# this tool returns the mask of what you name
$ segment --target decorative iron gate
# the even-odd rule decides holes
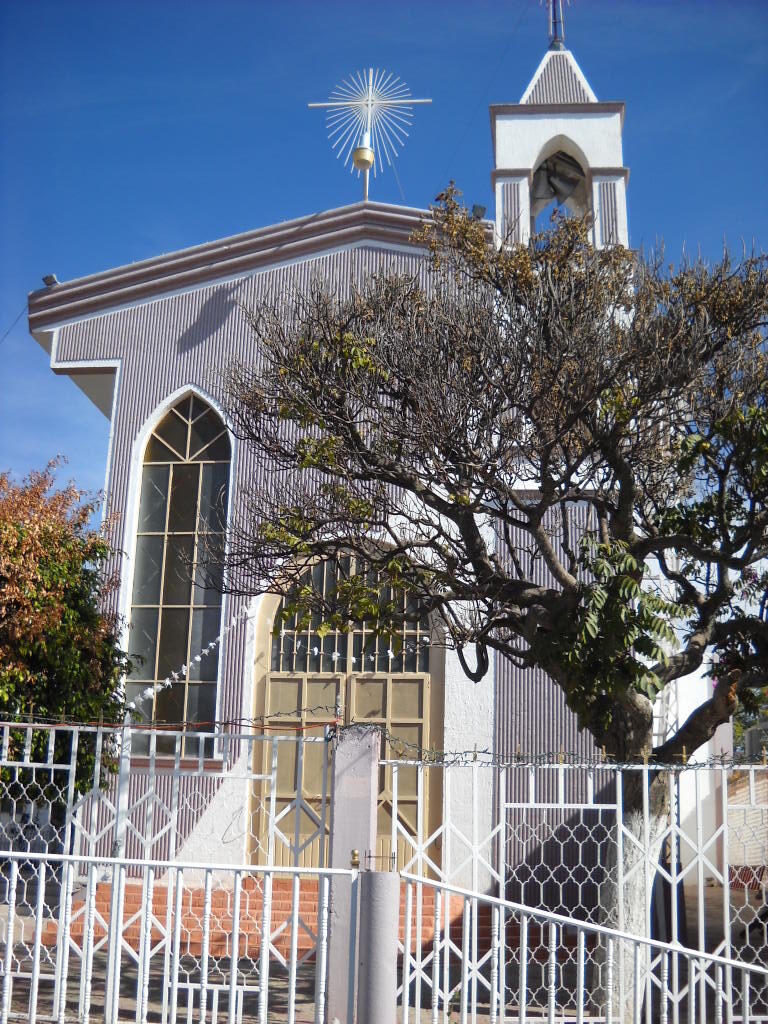
[[[313,984],[325,983],[316,967],[324,956],[329,873],[321,863],[311,871],[296,869],[306,844],[324,850],[327,827],[328,757],[307,758],[307,751],[328,742],[327,736],[270,736],[248,732],[191,733],[166,729],[0,724],[0,877],[2,1020],[175,1020],[178,1016],[214,1021],[267,1020],[269,970],[283,972],[286,1019],[293,1019],[298,976],[312,964]],[[288,744],[298,752],[289,758],[297,774],[296,798],[278,807],[276,798],[279,751]],[[305,802],[301,775],[305,762],[320,767],[312,788],[321,798]],[[131,755],[137,736],[142,754]]]

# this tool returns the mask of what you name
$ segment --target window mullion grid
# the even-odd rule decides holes
[[[369,683],[382,685],[383,691],[378,713],[360,720],[380,727],[384,734],[381,739],[383,757],[409,761],[414,756],[409,746],[401,750],[398,743],[391,744],[388,739],[404,728],[403,742],[427,746],[430,738],[430,669],[421,669],[423,641],[429,630],[417,616],[415,621],[403,622],[401,630],[402,650],[396,662],[384,647],[384,641],[376,632],[376,622],[354,624],[347,632],[335,630],[333,649],[338,655],[330,669],[343,705],[342,716],[346,725],[356,720],[362,693],[358,691]],[[313,667],[312,645],[313,625],[311,617],[307,627],[300,631],[296,615],[280,644],[279,670],[301,682],[298,697],[300,704],[294,719],[304,730],[312,718],[307,709],[316,702],[309,686],[313,678],[328,677],[329,667],[325,660],[331,652],[331,643],[320,643],[319,665]],[[419,686],[419,709],[401,705],[395,685],[402,675],[404,684]],[[316,583],[327,598],[333,580],[332,567],[325,563],[316,569]],[[399,799],[402,819],[410,829],[415,797],[402,788]],[[387,766],[383,774],[379,803],[385,805],[392,802],[392,768]],[[396,611],[405,615],[414,611],[404,590],[389,595],[397,605]],[[272,685],[269,678],[265,707],[269,707]],[[359,638],[359,664],[352,662]],[[412,769],[405,769],[402,778],[404,787]],[[305,787],[310,781],[308,776],[303,780]],[[392,648],[391,638],[386,648]],[[297,652],[300,641],[303,650]],[[356,571],[353,562],[349,569]],[[402,664],[395,672],[396,663]]]
[[[187,717],[187,707],[189,684],[190,666],[189,662],[190,656],[193,612],[192,607],[193,596],[190,588],[189,611],[189,617],[187,628],[186,655],[184,661],[186,665],[186,677],[183,682],[184,688],[184,696],[182,708],[182,720],[185,724]],[[186,417],[187,435],[184,465],[189,465],[189,457],[191,430],[191,399],[189,399],[188,409]],[[199,512],[200,498],[200,481],[201,475],[198,468],[197,508]],[[193,541],[193,553],[196,544],[197,518],[195,518]]]
[[[188,603],[189,615],[187,637],[187,649],[185,662],[187,667],[185,685],[183,709],[183,723],[186,724],[188,717],[189,691],[190,685],[192,649],[191,645],[193,632],[194,612],[194,569],[197,552],[199,519],[201,504],[202,472],[202,463],[197,463],[198,473],[195,520],[193,538],[193,550],[192,577],[190,581],[190,594]],[[187,450],[189,452],[191,428],[191,424],[188,428]]]
[[[351,704],[352,692],[355,682],[355,673],[352,661],[354,646],[354,638],[355,632],[354,627],[347,632],[346,658],[344,670],[341,674],[340,685],[340,695],[342,702],[342,715],[345,724],[349,724],[349,711]]]
[[[186,724],[188,718],[188,712],[192,658],[202,651],[196,651],[192,655],[192,638],[194,631],[194,624],[196,608],[195,580],[198,568],[198,558],[200,543],[200,525],[202,509],[202,491],[203,463],[198,463],[198,471],[197,510],[194,528],[189,601],[189,649],[187,661],[187,684],[185,690],[184,719]],[[205,646],[202,642],[204,638],[203,625],[201,624],[200,642],[201,646]],[[204,614],[201,610],[201,623],[204,623]],[[197,680],[197,685],[202,686],[202,680]],[[191,434],[191,424],[187,434]],[[200,663],[202,676],[202,657]],[[188,450],[192,442],[188,441]]]
[[[192,417],[191,406],[191,399],[186,416],[187,437],[184,462],[189,463],[189,456],[191,441],[191,421]]]
[[[309,672],[302,674],[300,694],[300,705],[298,709],[298,720],[302,733],[307,723],[307,716],[309,680]]]
[[[192,658],[201,652],[193,650],[196,608],[198,612],[201,640],[215,609],[221,619],[222,604],[209,606],[205,601],[198,609],[195,585],[195,572],[200,557],[202,540],[199,517],[203,490],[203,459],[190,459],[192,426],[190,399],[185,399],[187,412],[184,416],[175,406],[167,413],[186,428],[184,445],[174,445],[163,440],[156,427],[150,436],[152,443],[160,444],[181,456],[180,447],[186,457],[171,460],[143,459],[140,495],[146,485],[145,470],[147,466],[163,467],[167,474],[165,485],[166,489],[162,525],[159,529],[137,529],[137,547],[143,537],[157,537],[160,541],[157,595],[153,603],[131,601],[131,618],[135,609],[153,610],[155,617],[155,642],[153,658],[147,665],[146,684],[152,688],[150,720],[157,721],[159,713],[158,686],[161,681],[161,659],[169,672],[175,672],[184,663],[186,667],[185,677],[172,682],[183,687],[182,708],[173,714],[174,719],[180,714],[183,723],[189,719],[191,712],[191,692]],[[190,530],[185,523],[179,522],[176,529],[171,529],[172,496],[178,472],[185,466],[187,473],[192,465],[196,470],[195,521]],[[166,594],[166,585],[172,582],[169,573],[175,571],[183,575],[184,567],[180,563],[189,551],[191,558],[187,600],[179,600],[180,595]],[[179,615],[187,615],[187,630],[177,651],[173,647],[182,638],[176,636]],[[222,459],[221,463],[229,466],[232,458]],[[211,680],[196,680],[195,685],[204,682],[207,686]],[[196,418],[207,415],[208,409],[204,409]],[[164,611],[173,611],[176,615],[166,616]],[[171,699],[171,709],[177,699],[174,695]]]
[[[385,719],[384,726],[386,733],[384,740],[385,757],[388,751],[389,745],[389,736],[393,736],[392,725],[393,685],[391,672],[388,672],[385,677],[385,697],[383,710]]]
[[[163,599],[164,595],[166,555],[168,546],[169,530],[168,531],[174,468],[174,463],[168,463],[168,478],[166,498],[162,548],[160,560],[160,584],[158,598],[158,606],[157,610],[158,622],[154,669],[153,674],[153,688],[152,707],[150,721],[154,722],[156,718],[157,697],[158,693],[157,686],[159,679],[159,663],[162,639],[163,621]]]

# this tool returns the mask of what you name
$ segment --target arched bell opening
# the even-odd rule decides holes
[[[542,158],[533,173],[531,188],[531,209],[532,231],[541,231],[547,229],[553,208],[563,210],[568,215],[582,217],[589,213],[591,207],[589,192],[587,171],[580,161],[561,147]]]

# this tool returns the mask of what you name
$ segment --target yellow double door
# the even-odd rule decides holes
[[[330,822],[331,745],[322,741],[325,725],[339,721],[344,725],[360,722],[378,727],[381,735],[380,756],[383,762],[394,760],[405,762],[397,767],[397,823],[409,835],[415,835],[420,821],[422,835],[430,835],[437,825],[442,803],[442,772],[435,768],[421,769],[407,762],[421,761],[424,751],[441,746],[443,710],[442,689],[430,673],[364,673],[341,674],[269,672],[262,678],[257,697],[257,716],[262,717],[268,734],[277,737],[277,785],[275,812],[279,834],[272,842],[274,862],[310,867],[327,864],[327,841]],[[393,792],[393,765],[382,763],[379,772],[377,858],[381,867],[392,858]],[[262,810],[254,858],[262,862],[269,845],[267,802],[263,783],[253,795]],[[262,764],[254,766],[258,772],[269,774],[274,746],[267,742],[261,745]],[[396,840],[398,867],[408,855],[409,841],[402,835]],[[323,816],[323,785],[326,789],[326,808]]]

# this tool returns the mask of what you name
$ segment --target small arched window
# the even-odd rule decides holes
[[[133,665],[127,685],[127,699],[179,672],[179,681],[138,705],[140,716],[156,722],[198,724],[215,721],[220,654],[218,645],[208,653],[202,652],[220,634],[222,611],[220,573],[207,554],[223,545],[230,474],[231,447],[224,423],[212,408],[198,397],[188,395],[177,402],[156,426],[146,446],[143,461],[130,620],[129,652]]]

